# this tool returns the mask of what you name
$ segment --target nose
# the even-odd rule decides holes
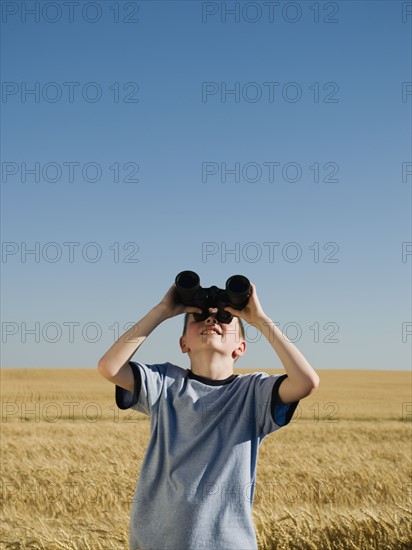
[[[217,313],[217,308],[215,312],[210,312],[210,310],[209,311],[209,315],[205,321],[208,324],[217,324],[218,322],[215,316]],[[211,309],[213,308],[209,308]]]
[[[208,315],[210,316],[205,320],[206,324],[213,324],[217,323],[217,322],[216,318],[212,315]]]

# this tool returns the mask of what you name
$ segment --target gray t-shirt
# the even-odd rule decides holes
[[[131,509],[129,549],[134,550],[257,550],[257,543],[252,517],[252,505],[255,489],[256,467],[259,446],[265,436],[288,424],[299,402],[283,404],[278,395],[278,387],[287,375],[269,375],[263,372],[230,376],[224,380],[213,381],[196,375],[191,371],[169,363],[148,365],[130,361],[135,380],[134,393],[116,386],[115,396],[117,406],[121,409],[132,408],[150,416],[151,434],[134,495]]]

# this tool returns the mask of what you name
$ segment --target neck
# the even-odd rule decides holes
[[[195,358],[191,356],[191,369],[194,374],[213,380],[223,380],[234,374],[233,370],[234,362],[232,358],[222,358],[222,356],[218,354],[213,354],[212,357],[208,354],[197,354]]]

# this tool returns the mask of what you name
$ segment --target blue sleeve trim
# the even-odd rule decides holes
[[[295,402],[289,403],[283,403],[280,398],[278,390],[280,385],[289,375],[285,374],[277,378],[274,384],[272,392],[271,407],[272,417],[275,423],[279,426],[283,427],[289,423],[294,413],[296,408],[299,403],[299,400]]]
[[[130,361],[129,362],[134,378],[134,390],[135,391],[131,392],[119,386],[115,385],[115,396],[116,404],[118,408],[123,410],[127,409],[131,407],[137,403],[139,398],[141,387],[141,377],[140,370],[134,362]]]

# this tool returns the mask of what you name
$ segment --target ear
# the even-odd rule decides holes
[[[190,348],[186,345],[185,340],[183,336],[181,336],[179,340],[179,342],[182,353],[186,353],[190,351]]]
[[[242,340],[239,345],[232,353],[232,358],[235,359],[238,357],[241,357],[246,351],[246,341]]]

